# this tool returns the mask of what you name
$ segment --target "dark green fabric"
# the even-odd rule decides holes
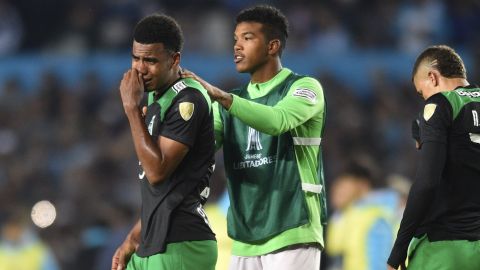
[[[452,107],[453,116],[453,120],[455,120],[465,106],[466,105],[472,102],[480,102],[480,88],[460,88],[453,91],[447,91],[442,93],[447,99],[450,103]]]
[[[238,119],[232,116],[222,108],[221,113],[224,125],[224,154],[228,183],[228,187],[231,203],[228,212],[228,233],[231,238],[244,242],[251,243],[271,237],[289,229],[308,223],[308,212],[297,164],[292,137],[289,132],[276,136],[272,136],[253,130]],[[243,98],[266,105],[273,106],[286,95],[292,83],[302,77],[292,73],[284,82],[280,84],[267,95],[256,99],[250,99],[246,87],[232,91],[233,93]]]

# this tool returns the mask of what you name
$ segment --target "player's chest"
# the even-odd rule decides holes
[[[147,112],[145,118],[145,122],[147,129],[149,133],[152,137],[158,137],[160,133],[163,126],[162,111],[161,105],[157,103],[153,103],[147,107]]]

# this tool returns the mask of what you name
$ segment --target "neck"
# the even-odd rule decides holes
[[[179,68],[174,69],[170,72],[172,72],[171,74],[163,85],[157,90],[156,91],[157,95],[161,95],[176,81],[180,78]]]
[[[448,78],[444,80],[443,80],[441,84],[440,84],[424,99],[426,100],[430,97],[438,93],[443,92],[451,91],[457,88],[458,87],[464,87],[469,85],[468,81],[466,79],[462,78]]]
[[[262,83],[268,81],[278,74],[278,73],[282,68],[282,67],[279,56],[269,61],[259,68],[251,73],[251,82],[254,83]]]

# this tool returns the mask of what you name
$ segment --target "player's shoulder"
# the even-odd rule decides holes
[[[187,86],[187,87],[183,89],[179,92],[175,98],[174,102],[191,102],[197,104],[201,106],[208,106],[208,103],[205,96],[204,95],[201,91],[193,87]]]
[[[423,112],[423,119],[427,122],[432,121],[436,121],[442,119],[446,120],[451,119],[453,112],[453,108],[449,101],[442,91],[433,95],[426,100],[424,105]]]
[[[299,76],[299,78],[294,81],[290,87],[289,92],[293,97],[298,97],[307,99],[316,104],[318,100],[323,100],[323,90],[321,85],[319,81],[313,77],[307,76]]]
[[[450,93],[448,92],[440,92],[435,94],[430,97],[425,101],[425,105],[431,104],[435,104],[440,107],[447,108],[451,108],[450,100],[449,99],[447,95]]]

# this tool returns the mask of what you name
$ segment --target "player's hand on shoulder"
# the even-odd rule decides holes
[[[212,85],[191,71],[190,71],[186,69],[182,69],[181,74],[182,78],[192,78],[199,82],[207,91],[210,97],[214,100],[218,100],[225,92],[220,89],[217,87]]]

